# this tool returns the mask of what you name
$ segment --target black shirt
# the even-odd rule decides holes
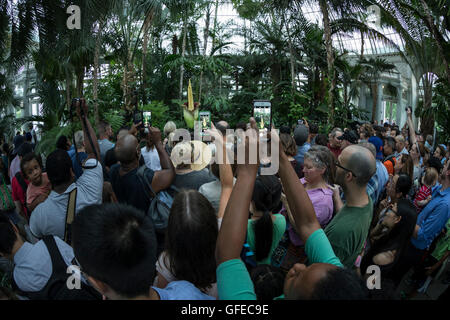
[[[180,190],[183,189],[191,189],[198,190],[203,184],[211,182],[217,180],[207,169],[204,169],[200,171],[193,171],[189,173],[185,174],[176,174],[175,181],[174,179],[173,185]]]
[[[146,189],[137,176],[137,172],[138,168],[134,169],[122,176],[119,175],[120,164],[116,164],[111,167],[110,175],[112,187],[120,204],[121,203],[130,205],[146,213],[150,205],[150,195],[145,192]],[[147,167],[144,172],[147,177],[149,183],[151,184],[155,172]]]

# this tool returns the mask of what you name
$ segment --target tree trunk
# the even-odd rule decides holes
[[[422,118],[421,119],[421,131],[424,137],[429,134],[433,135],[434,127],[434,115],[431,109],[432,101],[432,92],[433,82],[430,75],[430,77],[424,74],[423,81],[424,93]]]
[[[206,55],[208,40],[209,36],[210,18],[211,14],[210,9],[210,5],[208,5],[207,10],[205,25],[204,38],[203,56],[205,57],[208,55]],[[203,75],[203,71],[201,71],[200,78],[199,86],[199,90],[198,101],[201,102],[202,95]]]
[[[290,56],[291,81],[292,91],[293,94],[296,90],[295,75],[295,60],[292,42],[289,26],[289,25],[285,20],[284,16],[282,13],[283,21],[284,25],[285,23],[287,33],[288,41]],[[295,96],[293,95],[293,96],[295,100]]]
[[[103,21],[99,21],[99,28],[96,41],[95,51],[94,58],[93,79],[93,92],[94,108],[95,126],[97,127],[99,123],[99,119],[98,100],[98,80],[99,60],[100,50],[102,41],[101,37],[102,35]]]
[[[69,72],[66,72],[66,103],[68,108],[70,108],[71,104],[71,77]]]
[[[428,27],[430,30],[436,43],[438,50],[439,54],[441,57],[444,64],[448,82],[450,85],[450,69],[448,61],[447,61],[442,42],[437,29],[430,14],[430,11],[428,6],[424,0],[420,0],[420,1],[422,5],[423,6],[427,21],[429,26]]]
[[[81,98],[83,96],[83,92],[84,74],[84,67],[82,70],[77,73],[77,84],[76,86],[77,96]]]
[[[328,95],[329,117],[328,119],[330,124],[334,124],[334,93],[336,82],[335,78],[334,61],[334,56],[332,44],[331,31],[330,23],[327,4],[325,0],[319,0],[320,7],[323,17],[324,32],[325,38],[325,42],[327,54],[328,76],[329,86]]]
[[[361,50],[360,59],[362,62],[364,55],[364,36],[362,30],[361,33]]]
[[[183,98],[183,84],[184,68],[184,64],[182,64],[180,68],[180,72],[179,91],[179,100],[182,100]],[[187,24],[185,20],[183,29],[183,32],[182,53],[182,58],[184,58],[185,54],[186,45],[187,31]]]
[[[371,122],[373,123],[375,119],[377,110],[378,91],[378,85],[377,83],[373,83],[371,84],[372,92],[372,99],[373,103],[372,110]]]
[[[152,10],[146,18],[144,25],[143,35],[143,39],[142,52],[143,50],[142,59],[142,72],[141,70],[142,78],[142,100],[144,105],[147,104],[147,99],[146,90],[148,86],[147,80],[146,63],[148,48],[149,29],[153,19],[153,12]]]

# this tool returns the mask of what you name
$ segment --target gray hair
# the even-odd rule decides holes
[[[163,129],[164,135],[167,136],[172,132],[173,132],[177,129],[176,124],[172,121],[168,121],[165,125]]]
[[[335,137],[338,131],[339,132],[343,133],[343,130],[340,128],[337,127],[333,129],[330,134],[332,136],[330,137]]]
[[[313,163],[314,167],[322,169],[326,167],[326,169],[323,175],[324,178],[327,183],[332,184],[334,183],[334,165],[333,163],[334,159],[332,154],[328,148],[324,146],[319,145],[315,145],[308,150],[304,155],[304,159],[310,159]]]
[[[78,149],[80,149],[84,147],[84,133],[81,129],[80,131],[75,132],[74,136],[75,142],[75,147]]]

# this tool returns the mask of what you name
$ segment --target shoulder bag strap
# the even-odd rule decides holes
[[[66,274],[67,265],[66,264],[64,260],[53,236],[45,236],[43,239],[44,242],[50,255],[52,263],[52,278],[54,275],[61,274]]]
[[[69,193],[69,197],[66,214],[66,219],[64,237],[64,241],[70,245],[71,245],[71,226],[73,222],[75,214],[76,208],[76,206],[77,188],[76,188]]]

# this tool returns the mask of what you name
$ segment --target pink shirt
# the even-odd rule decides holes
[[[30,182],[27,189],[27,204],[30,205],[39,195],[44,194],[48,195],[50,193],[51,189],[51,184],[47,176],[47,173],[42,173],[42,182],[41,186],[38,187],[34,185]]]
[[[324,189],[322,188],[307,190],[308,195],[312,203],[319,223],[323,229],[324,229],[331,219],[333,214],[334,207],[332,198],[333,194],[332,190],[329,188]],[[290,239],[293,244],[297,246],[304,245],[292,227],[289,227],[289,233]],[[303,185],[307,184],[304,177],[300,180]]]

